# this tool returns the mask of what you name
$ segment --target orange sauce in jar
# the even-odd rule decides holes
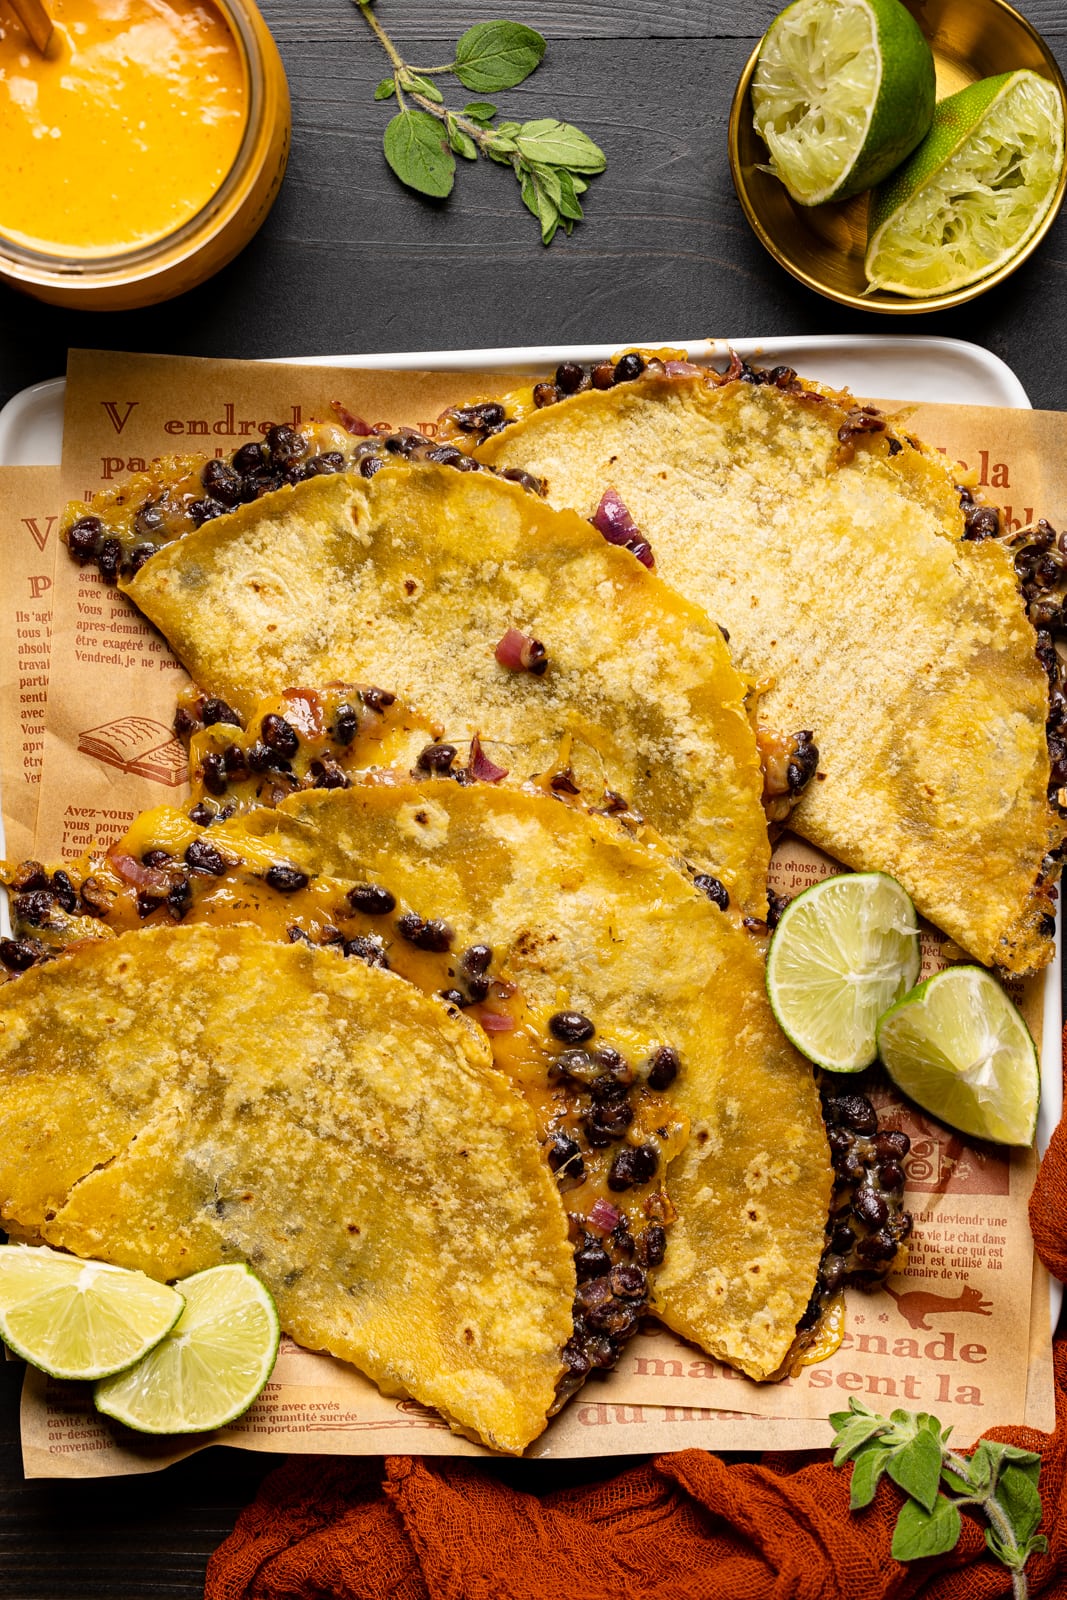
[[[47,55],[42,58],[11,11],[0,8],[0,234],[21,247],[79,258],[110,255],[158,240],[186,224],[207,204],[231,170],[241,144],[248,115],[246,71],[237,43],[221,13],[209,0],[51,0],[55,29]]]

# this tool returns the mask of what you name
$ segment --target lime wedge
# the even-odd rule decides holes
[[[797,203],[808,206],[846,198],[879,182],[908,156],[928,131],[934,109],[935,79],[932,53],[915,21],[899,0],[795,0],[772,22],[761,47],[751,90],[755,127],[771,153],[771,168]]]
[[[280,1331],[274,1300],[261,1282],[243,1263],[210,1268],[180,1282],[186,1304],[182,1316],[163,1341],[132,1369],[97,1385],[94,1397],[97,1409],[136,1430],[156,1434],[210,1431],[236,1419],[253,1403],[271,1374],[277,1355]]]
[[[950,967],[920,984],[886,1012],[877,1025],[878,1053],[895,1084],[921,1107],[963,1133],[1004,1144],[1029,1145],[1035,1136],[1040,1090],[1037,1048],[1020,1013],[988,970],[971,966]]]
[[[56,1378],[93,1380],[121,1371],[137,1361],[162,1340],[183,1313],[182,1295],[142,1274],[106,1264],[87,1261],[43,1247],[0,1245],[0,1336],[21,1357]]]
[[[789,904],[775,931],[768,954],[766,981],[769,1000],[780,1026],[797,1048],[816,1064],[836,1072],[859,1072],[876,1057],[875,1029],[880,1014],[914,984],[921,964],[915,911],[907,894],[893,878],[879,872],[833,876],[807,889]]]
[[[1031,70],[1021,70],[982,80],[937,105],[930,133],[905,165],[872,198],[865,271],[871,287],[915,298],[956,290],[986,277],[1018,254],[1039,227],[1056,199],[1064,164],[1064,111],[1057,87]]]

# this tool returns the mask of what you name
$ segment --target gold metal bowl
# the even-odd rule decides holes
[[[868,195],[864,194],[847,201],[808,208],[796,205],[778,179],[759,169],[770,157],[753,124],[750,89],[759,53],[758,45],[747,62],[734,97],[729,124],[729,157],[734,184],[745,215],[762,244],[780,265],[811,289],[842,304],[859,309],[898,314],[916,314],[959,306],[1004,280],[1035,250],[1053,223],[1064,197],[1066,175],[1062,172],[1052,206],[1037,231],[1010,261],[980,281],[952,292],[915,300],[882,290],[867,292],[863,264],[866,247]],[[1067,86],[1050,49],[1030,23],[1003,0],[904,0],[932,47],[939,101],[982,78],[1020,68],[1032,68],[1055,84],[1067,110]]]

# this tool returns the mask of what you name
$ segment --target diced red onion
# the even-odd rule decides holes
[[[650,545],[634,522],[631,514],[615,489],[610,487],[604,491],[596,513],[590,520],[608,543],[628,549],[648,569],[654,568],[655,562]]]
[[[622,1214],[617,1208],[604,1198],[598,1198],[595,1202],[588,1215],[589,1222],[595,1227],[606,1233],[610,1233],[621,1219]]]
[[[171,879],[159,869],[148,867],[129,854],[108,852],[108,861],[118,876],[125,882],[141,890],[147,890],[166,894],[171,886]]]
[[[468,770],[471,777],[480,782],[498,783],[508,776],[508,770],[494,763],[484,752],[478,735],[476,733],[471,740]]]
[[[349,434],[358,437],[370,437],[374,430],[362,419],[349,412],[342,402],[335,400],[331,402],[331,406],[342,425]]]
[[[474,1013],[481,1025],[487,1033],[494,1034],[514,1031],[516,1024],[515,1018],[508,1014],[486,1011]]]
[[[532,671],[536,674],[543,673],[547,664],[545,648],[539,641],[514,628],[509,628],[496,646],[494,652],[497,662],[510,671]]]
[[[668,376],[672,377],[687,376],[701,376],[703,369],[697,365],[686,360],[668,360],[665,364],[665,370]]]

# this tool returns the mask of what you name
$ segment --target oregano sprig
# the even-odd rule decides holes
[[[389,166],[404,184],[426,195],[444,199],[453,189],[457,156],[476,161],[480,155],[514,170],[522,200],[540,224],[543,244],[549,244],[560,226],[568,234],[584,214],[579,198],[588,188],[588,179],[606,168],[604,152],[577,127],[553,118],[497,122],[497,107],[490,101],[477,99],[457,110],[448,108],[435,79],[450,73],[466,89],[484,96],[517,86],[539,66],[547,46],[543,35],[524,25],[503,20],[475,24],[458,39],[452,60],[444,65],[417,68],[404,60],[374,14],[374,0],[353,0],[389,58],[393,71],[375,88],[375,100],[396,99],[400,107],[384,130],[383,149]]]
[[[987,1520],[986,1543],[992,1554],[1011,1571],[1014,1600],[1025,1600],[1027,1589],[1024,1567],[1031,1553],[1047,1550],[1047,1538],[1037,1533],[1043,1511],[1037,1485],[1041,1459],[1036,1453],[982,1439],[969,1459],[947,1447],[951,1428],[943,1428],[932,1414],[894,1410],[888,1419],[874,1412],[852,1396],[848,1411],[833,1413],[829,1419],[835,1431],[834,1467],[853,1461],[850,1507],[854,1512],[870,1505],[884,1472],[906,1495],[895,1525],[891,1554],[902,1562],[942,1554],[956,1547],[961,1533],[960,1508],[973,1508]]]

